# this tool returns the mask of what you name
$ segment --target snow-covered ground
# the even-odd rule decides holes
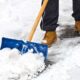
[[[58,39],[58,40],[48,51],[48,58],[52,63],[52,65],[48,66],[48,68],[44,71],[43,71],[45,68],[44,57],[41,55],[36,54],[32,54],[31,51],[30,51],[24,55],[20,55],[18,50],[14,49],[12,50],[7,48],[7,49],[0,50],[0,80],[80,80],[80,60],[80,40],[79,42],[80,38],[78,37],[74,37],[76,38],[63,38],[62,40]],[[30,31],[38,12],[41,5],[41,0],[36,1],[30,0],[0,0],[0,43],[1,45],[1,40],[3,36],[11,38],[18,39],[26,40],[29,32]],[[60,11],[59,24],[66,25],[72,25],[74,24],[74,20],[71,16],[72,12],[72,0],[66,1],[68,0],[60,0]],[[40,30],[39,24],[38,27],[33,39],[34,42],[41,42],[41,41],[43,37],[44,32]],[[60,36],[60,29],[64,28],[63,27],[59,27],[57,31],[57,32]],[[39,74],[41,75],[38,75]]]

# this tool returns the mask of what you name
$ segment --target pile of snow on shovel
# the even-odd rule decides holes
[[[23,55],[21,55],[19,51],[16,49],[12,49],[12,50],[8,48],[4,48],[6,49],[0,50],[0,80],[10,80],[8,79],[12,80],[16,79],[14,80],[28,80],[32,78],[34,78],[41,72],[45,69],[44,57],[40,54],[34,54],[29,51],[29,52]]]

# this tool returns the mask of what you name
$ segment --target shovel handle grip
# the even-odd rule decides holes
[[[27,41],[31,41],[33,37],[36,30],[36,29],[41,17],[42,17],[42,15],[47,5],[48,1],[49,0],[44,0],[44,1],[38,14],[38,16],[37,16],[32,28],[29,34]]]

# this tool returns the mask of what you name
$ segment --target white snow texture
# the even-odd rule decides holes
[[[52,60],[53,65],[48,66],[48,68],[44,71],[43,71],[45,68],[44,58],[42,55],[38,54],[34,54],[30,51],[27,53],[23,55],[20,55],[20,52],[16,49],[12,49],[12,50],[8,48],[1,50],[0,51],[0,80],[80,80],[80,43],[80,38],[78,37],[74,38],[70,38],[61,40],[59,40],[49,49],[48,54],[48,58],[51,62]],[[1,46],[1,41],[2,37],[7,37],[17,39],[21,39],[25,41],[27,39],[28,33],[29,33],[31,29],[35,19],[37,15],[41,5],[41,0],[35,1],[37,0],[0,0],[0,44]],[[72,25],[74,24],[74,20],[71,16],[72,12],[72,0],[60,0],[60,11],[59,24],[63,24],[64,25],[69,24],[67,25]],[[38,24],[38,27],[33,38],[33,41],[36,42],[41,42],[42,39],[45,32],[40,30],[40,26]],[[40,74],[40,75],[37,74],[41,73]]]

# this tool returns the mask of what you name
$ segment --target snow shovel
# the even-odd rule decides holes
[[[20,51],[20,55],[21,54],[27,53],[30,49],[32,52],[33,53],[42,53],[46,60],[48,52],[48,46],[44,44],[37,43],[33,42],[31,42],[32,39],[38,24],[43,13],[47,5],[48,1],[49,0],[44,0],[43,5],[42,5],[37,17],[33,25],[32,30],[31,30],[29,35],[27,41],[25,42],[21,40],[17,40],[4,37],[2,39],[1,49],[6,48],[11,48],[11,49],[16,48]]]

